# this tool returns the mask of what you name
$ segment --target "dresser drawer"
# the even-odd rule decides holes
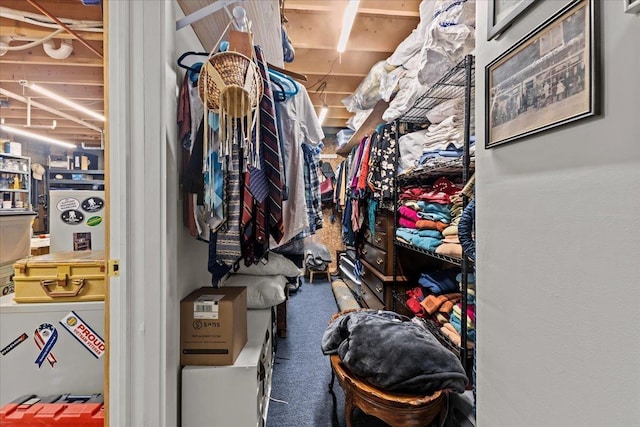
[[[385,309],[384,303],[364,284],[361,287],[361,296],[362,302],[367,308],[376,310],[380,310]]]
[[[374,226],[376,233],[381,232],[387,232],[388,229],[391,224],[392,219],[391,218],[390,220],[388,215],[384,213],[378,213],[375,218],[375,222]]]
[[[362,251],[362,256],[365,261],[384,275],[392,274],[387,270],[390,270],[391,264],[388,260],[387,256],[387,252],[366,243]]]
[[[388,247],[388,236],[386,232],[377,231],[372,235],[369,229],[366,229],[365,233],[365,238],[367,242],[374,246],[378,247],[378,248],[386,251]]]
[[[362,280],[363,284],[367,286],[372,293],[376,295],[379,300],[384,301],[384,284],[368,267],[364,267],[363,270]]]

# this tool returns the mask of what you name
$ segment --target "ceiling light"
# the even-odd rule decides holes
[[[318,120],[321,127],[322,126],[327,115],[329,110],[327,106],[325,105],[323,105],[318,116]]]
[[[86,114],[96,119],[105,122],[105,117],[102,115],[85,107],[67,99],[44,88],[33,83],[31,83],[24,81],[19,82],[24,86],[25,86],[50,98]]]
[[[0,129],[4,130],[10,133],[46,142],[68,148],[77,148],[76,145],[43,135],[33,133],[20,129],[0,124]]]
[[[337,48],[337,52],[343,53],[345,50],[356,15],[359,4],[359,0],[350,0],[346,8],[343,16],[343,20],[341,33]]]

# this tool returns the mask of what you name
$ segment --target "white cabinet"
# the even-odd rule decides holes
[[[271,379],[273,366],[274,350],[273,336],[274,328],[272,309],[247,311],[247,326],[248,340],[233,366],[185,366],[182,370],[182,427],[261,427],[265,425],[271,388]]]

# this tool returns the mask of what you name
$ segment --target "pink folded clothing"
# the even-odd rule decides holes
[[[398,211],[402,218],[405,218],[414,222],[414,223],[420,219],[416,211],[406,206],[400,206],[398,210]]]
[[[410,228],[414,229],[418,227],[416,227],[416,222],[402,217],[400,217],[399,220],[399,226],[402,227]]]

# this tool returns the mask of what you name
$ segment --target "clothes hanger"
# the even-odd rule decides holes
[[[273,98],[274,96],[274,101],[279,102],[284,102],[286,99],[285,89],[282,84],[278,81],[271,79],[270,82],[274,85],[278,87],[279,91],[272,88]]]
[[[283,87],[285,96],[294,96],[299,92],[299,88],[295,81],[291,78],[277,71],[272,69],[268,69],[270,76],[272,81],[276,81],[280,83]]]
[[[189,51],[184,53],[179,57],[177,61],[177,65],[187,70],[194,72],[199,72],[200,67],[196,68],[195,64],[189,65],[185,65],[182,61],[186,58],[193,55],[194,56],[205,56],[205,57],[209,56],[209,52],[203,52]]]

